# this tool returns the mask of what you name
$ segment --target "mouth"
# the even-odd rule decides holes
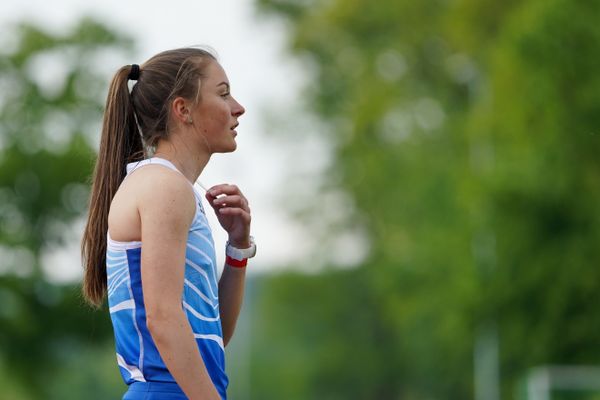
[[[234,137],[237,136],[237,131],[234,129],[240,124],[238,123],[237,123],[230,128],[230,129],[232,132]]]

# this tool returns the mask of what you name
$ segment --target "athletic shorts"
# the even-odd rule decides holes
[[[122,400],[187,400],[186,396],[181,389],[176,383],[156,382],[135,382],[130,384],[127,392],[123,396]]]

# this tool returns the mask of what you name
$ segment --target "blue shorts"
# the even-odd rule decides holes
[[[121,400],[187,400],[188,399],[182,390],[176,383],[158,382],[135,382],[130,384],[127,392],[126,392]]]

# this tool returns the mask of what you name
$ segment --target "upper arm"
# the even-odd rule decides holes
[[[143,294],[147,317],[156,318],[164,317],[175,309],[181,309],[181,297],[184,279],[186,245],[188,232],[195,213],[195,198],[189,184],[181,176],[173,176],[172,171],[155,171],[147,183],[142,185],[138,193],[138,207],[141,224],[141,239],[142,243],[141,258],[141,273]]]

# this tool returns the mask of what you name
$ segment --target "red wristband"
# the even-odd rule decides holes
[[[237,268],[243,268],[247,266],[247,263],[248,259],[246,258],[242,260],[237,260],[229,256],[226,256],[226,264]]]

